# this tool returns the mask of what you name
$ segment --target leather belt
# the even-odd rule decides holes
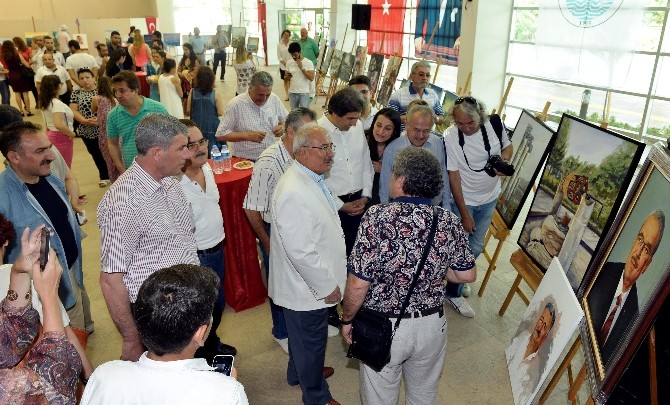
[[[197,254],[206,254],[213,253],[217,252],[221,250],[223,244],[223,240],[211,248],[201,250],[197,250]]]
[[[338,197],[345,203],[353,201],[360,199],[362,194],[362,190],[360,190],[347,194],[339,196]]]
[[[441,318],[444,314],[444,307],[442,306],[432,308],[416,312],[408,313],[403,314],[403,319],[408,318],[418,318],[427,316],[432,315],[437,313]]]

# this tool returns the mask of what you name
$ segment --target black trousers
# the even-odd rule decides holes
[[[102,154],[100,150],[97,138],[87,138],[81,137],[89,153],[92,157],[97,168],[99,172],[99,176],[100,180],[109,180],[109,176],[106,163]]]
[[[355,241],[362,217],[362,215],[352,216],[339,210],[338,213],[345,238],[346,251],[347,257],[351,253]],[[360,199],[362,194],[362,190],[346,195],[338,196],[345,203],[346,203]]]
[[[220,79],[224,79],[226,64],[226,52],[224,51],[222,52],[216,52],[214,53],[213,64],[213,70],[215,77],[216,75],[217,68],[219,64],[220,62],[221,64],[222,70],[221,72]]]

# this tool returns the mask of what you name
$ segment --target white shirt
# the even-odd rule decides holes
[[[286,70],[292,75],[289,89],[289,93],[298,94],[311,94],[311,82],[305,75],[295,60],[291,59],[286,62]],[[303,69],[307,71],[314,71],[314,64],[308,59],[302,58]]]
[[[371,128],[375,115],[377,114],[379,110],[374,106],[370,105],[370,113],[364,120],[362,116],[360,120],[362,121],[364,131],[366,131]]]
[[[69,129],[73,131],[74,114],[70,108],[60,100],[56,98],[54,98],[49,106],[50,107],[43,111],[44,120],[45,119],[47,128],[52,131],[58,131],[54,124],[53,114],[58,113],[65,113],[65,118]]]
[[[59,91],[59,96],[65,94],[68,90],[66,82],[71,80],[69,74],[66,69],[62,66],[56,64],[56,69],[52,70],[44,66],[40,67],[36,72],[34,77],[35,83],[41,82],[44,76],[51,75],[57,75],[60,79],[61,85]]]
[[[94,57],[91,55],[82,51],[75,54],[70,55],[65,62],[65,66],[69,71],[71,68],[76,76],[78,70],[82,68],[88,68],[92,70],[99,67]],[[73,83],[73,89],[76,90],[80,88],[76,83]]]
[[[340,131],[325,115],[317,121],[318,125],[326,129],[330,136],[331,140],[336,147],[333,163],[330,171],[325,176],[325,183],[332,192],[335,200],[336,208],[340,209],[344,203],[337,197],[362,190],[362,196],[371,197],[374,174],[369,149],[360,120],[346,132]]]
[[[620,303],[615,313],[615,315],[612,321],[610,329],[605,339],[606,342],[612,332],[623,307],[625,304],[631,290],[629,289],[627,292],[623,293],[623,282],[624,274],[622,274],[608,310],[605,317],[605,322],[616,305],[617,297],[622,293],[622,298]]]
[[[489,157],[484,147],[483,137],[481,129],[469,136],[464,135],[464,145],[462,150],[459,144],[458,128],[453,124],[443,133],[447,156],[447,171],[459,171],[461,179],[461,187],[466,205],[477,206],[488,203],[498,198],[501,186],[499,176],[491,177],[485,171],[475,172],[474,170],[484,169]],[[488,120],[485,125],[490,146],[490,155],[500,155],[502,149],[511,144],[504,128],[502,136],[503,146],[501,147],[498,137]],[[467,162],[463,155],[467,155]]]
[[[240,157],[256,161],[263,150],[277,141],[272,130],[279,124],[284,122],[288,112],[279,97],[272,93],[264,105],[260,107],[254,103],[247,91],[246,92],[233,98],[227,106],[216,133],[217,138],[221,137],[221,141],[227,142],[225,135],[232,132],[262,131],[266,133],[264,140],[260,143],[248,141],[233,142],[234,155]]]
[[[542,370],[539,370],[537,352],[531,353],[528,357],[524,358],[524,356],[531,334],[525,330],[513,339],[510,345],[506,350],[506,354],[513,394],[516,404],[526,404],[532,399],[532,395],[538,388],[539,377],[541,377]]]
[[[115,360],[99,365],[91,376],[82,397],[81,404],[118,405],[129,404],[158,404],[239,405],[248,405],[248,400],[243,386],[235,379],[217,372],[201,358],[162,362],[149,359],[146,351],[137,362]]]
[[[270,208],[270,202],[275,188],[280,177],[293,162],[293,159],[281,140],[280,140],[263,151],[254,165],[252,175],[242,208],[261,212],[263,220],[267,223],[271,223],[272,219]]]
[[[204,174],[206,190],[202,190],[201,186],[197,182],[190,179],[187,175],[183,173],[179,175],[180,181],[185,195],[191,206],[195,222],[195,230],[194,234],[197,244],[198,250],[202,250],[212,248],[222,241],[225,237],[222,214],[219,204],[220,195],[215,181],[213,171],[207,162],[202,168]]]
[[[293,59],[291,55],[288,51],[288,44],[285,44],[280,40],[277,46],[277,57],[279,61],[280,65],[280,69],[285,70],[286,70],[286,62]],[[282,62],[283,59],[283,64]]]

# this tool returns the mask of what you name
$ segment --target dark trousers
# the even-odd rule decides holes
[[[222,70],[221,72],[220,79],[224,79],[226,63],[226,52],[224,51],[222,52],[216,52],[214,53],[213,64],[213,70],[215,77],[216,75],[217,68],[219,64],[220,62],[221,64]]]
[[[224,286],[223,284],[224,280],[225,267],[223,245],[221,245],[221,249],[210,253],[198,253],[198,257],[200,261],[200,265],[204,267],[208,267],[215,271],[220,280],[220,287],[218,296],[214,306],[212,314],[213,320],[211,330],[209,335],[205,342],[204,346],[205,350],[213,351],[217,349],[220,342],[220,339],[216,332],[221,322],[223,311],[225,307]]]
[[[338,213],[345,238],[346,251],[347,257],[351,253],[363,215],[353,216],[339,210]],[[361,190],[358,191],[347,195],[338,196],[345,203],[346,203],[360,199],[362,194]]]
[[[328,312],[326,308],[309,311],[294,311],[284,307],[284,314],[289,337],[289,358],[287,370],[287,381],[289,385],[300,384],[303,403],[307,405],[323,405],[328,403],[332,398],[328,385],[323,375],[323,370],[327,340],[327,322]]]
[[[89,153],[92,157],[97,168],[99,172],[99,176],[100,180],[109,180],[109,176],[106,162],[99,147],[98,138],[87,138],[81,137]]]
[[[286,324],[284,319],[283,308],[277,305],[269,298],[273,326],[272,331],[273,336],[277,339],[284,339],[288,337],[286,329]],[[269,283],[269,256],[262,244],[259,244],[263,257],[266,275],[266,279]],[[271,235],[271,225],[267,223],[264,223],[267,234]]]

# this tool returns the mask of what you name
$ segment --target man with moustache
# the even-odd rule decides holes
[[[407,117],[407,112],[409,104],[412,100],[419,99],[426,101],[431,108],[433,108],[435,115],[435,124],[442,124],[445,120],[445,114],[438,96],[436,92],[429,88],[431,74],[430,73],[431,67],[427,61],[418,61],[412,65],[409,77],[410,83],[408,87],[402,88],[393,93],[389,100],[389,107],[397,111],[401,116],[401,120],[403,124],[401,130],[403,130]]]
[[[289,354],[287,381],[289,385],[301,385],[303,404],[340,405],[332,397],[323,373],[328,332],[328,308],[337,305],[341,300],[346,278],[346,255],[344,241],[334,199],[325,184],[323,176],[331,169],[333,162],[334,146],[326,130],[312,122],[299,128],[293,144],[294,162],[281,177],[273,195],[271,205],[272,225],[270,259],[272,269],[268,283],[270,296],[278,306],[283,307],[288,334]]]
[[[81,235],[78,224],[63,182],[52,174],[50,164],[55,158],[51,144],[40,127],[30,122],[15,122],[2,128],[0,135],[0,151],[7,160],[8,165],[0,175],[0,212],[13,223],[18,236],[27,227],[34,229],[43,223],[52,231],[51,246],[57,253],[60,264],[63,269],[59,290],[59,296],[70,318],[70,324],[81,343],[85,346],[86,338],[95,328],[91,317],[89,300],[83,281]],[[14,262],[21,252],[20,239],[17,238],[7,246],[8,263]]]
[[[61,66],[65,67],[65,58],[63,54],[55,49],[55,44],[53,38],[49,36],[45,36],[43,40],[44,40],[44,47],[42,53],[43,54],[48,52],[53,54],[53,58],[55,63]],[[38,59],[40,66],[42,65],[41,59]]]
[[[225,305],[223,284],[224,280],[224,246],[225,234],[222,214],[219,204],[219,192],[215,181],[213,172],[208,162],[208,141],[203,136],[201,131],[192,120],[186,119],[179,120],[188,128],[189,134],[188,148],[191,156],[187,159],[179,178],[186,197],[191,207],[195,223],[195,229],[194,234],[198,248],[197,253],[201,266],[210,268],[215,271],[220,280],[218,296],[213,307],[211,330],[203,346],[196,351],[195,357],[207,359],[210,364],[215,355],[236,355],[237,351],[233,346],[222,343],[217,335],[216,331],[221,322],[223,312]]]
[[[110,315],[122,337],[122,360],[137,361],[144,351],[132,314],[132,308],[141,285],[148,276],[159,269],[177,264],[199,264],[192,212],[178,179],[176,179],[190,154],[188,149],[189,129],[169,114],[154,113],[144,116],[137,126],[134,138],[138,153],[127,171],[120,176],[103,197],[98,207],[97,217],[101,235],[101,269],[100,284]]]
[[[597,335],[598,343],[601,349],[601,356],[603,364],[607,365],[619,343],[621,339],[628,331],[639,315],[639,306],[636,282],[647,270],[661,242],[665,225],[665,213],[660,209],[654,211],[646,218],[634,240],[625,263],[608,262],[604,264],[591,288],[587,299],[593,325]]]
[[[123,46],[122,41],[122,37],[118,31],[112,31],[110,37],[108,48],[108,54],[111,55],[113,51],[119,48],[124,48],[125,52],[126,52],[126,56],[125,60],[123,64],[123,70],[134,70],[133,62],[132,59],[125,48]],[[104,70],[100,69],[101,72],[104,72]]]

